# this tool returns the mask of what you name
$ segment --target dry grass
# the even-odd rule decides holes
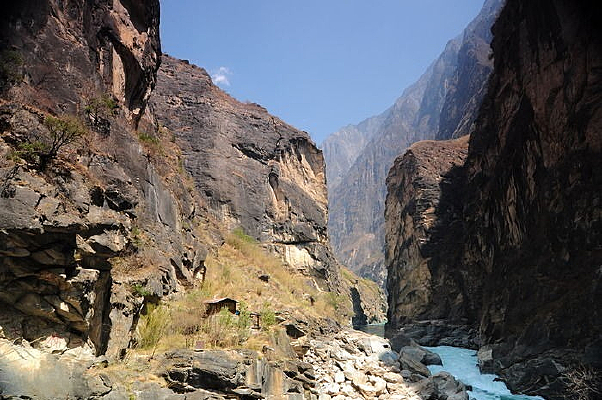
[[[190,290],[178,299],[163,304],[141,318],[138,343],[141,349],[164,349],[178,347],[194,347],[200,343],[205,348],[229,348],[240,347],[260,349],[269,342],[270,336],[280,316],[308,319],[332,318],[341,313],[342,308],[346,306],[347,299],[338,294],[319,291],[310,279],[290,269],[277,257],[269,253],[256,241],[239,230],[234,230],[215,255],[210,255],[206,261],[207,271],[204,284]],[[205,317],[204,300],[228,296],[238,301],[239,315],[234,315],[225,310],[216,315]],[[260,330],[250,328],[255,322],[250,316],[251,312],[260,313]],[[267,282],[259,276],[268,276]]]

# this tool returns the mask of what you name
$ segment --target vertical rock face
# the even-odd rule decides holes
[[[191,283],[196,268],[201,268],[206,250],[194,231],[183,228],[198,223],[198,203],[181,176],[166,178],[170,166],[157,163],[139,142],[133,127],[138,124],[155,82],[160,54],[158,1],[28,1],[5,4],[0,20],[0,233],[0,303],[0,335],[10,340],[24,339],[43,349],[57,351],[88,345],[95,353],[117,358],[129,344],[145,294],[160,297],[176,289],[180,283]],[[53,135],[48,122],[50,116],[60,121],[72,121],[83,136],[80,141],[63,145],[44,169],[35,160],[36,149]],[[90,109],[91,103],[105,108],[102,119]]]
[[[76,112],[82,96],[92,95],[96,92],[111,92],[130,113],[126,116],[136,122],[140,117],[156,80],[156,73],[160,60],[159,19],[159,2],[135,0],[119,1],[89,1],[84,3],[76,1],[27,0],[3,5],[1,36],[2,50],[16,52],[25,68],[24,81],[28,84],[21,86],[18,94],[14,93],[15,98],[45,110],[67,113]]]
[[[389,310],[388,320],[397,325],[416,319],[461,318],[465,316],[463,290],[449,274],[454,265],[449,263],[450,255],[457,251],[458,239],[462,233],[462,212],[461,193],[455,189],[461,187],[463,166],[468,150],[468,136],[448,141],[424,141],[413,144],[404,155],[396,160],[387,179],[389,191],[386,201],[386,235],[387,249],[386,258],[389,272],[387,281]],[[443,190],[447,196],[442,196]]]
[[[183,150],[185,168],[192,176],[205,199],[213,216],[224,223],[228,230],[239,227],[277,252],[293,267],[315,277],[322,286],[327,283],[334,287],[338,286],[339,276],[338,265],[330,253],[326,228],[327,214],[327,198],[323,157],[305,132],[301,132],[272,116],[258,104],[240,103],[213,85],[208,74],[202,69],[165,55],[159,74],[157,89],[150,104],[160,123],[173,132],[178,143]]]
[[[602,181],[599,173],[602,169],[602,81],[599,70],[602,65],[602,41],[594,10],[580,3],[540,2],[525,5],[509,0],[494,29],[495,74],[479,118],[466,165],[469,183],[466,207],[467,238],[463,255],[470,270],[483,276],[480,327],[486,343],[506,342],[511,350],[499,359],[496,369],[500,370],[521,389],[541,385],[513,364],[520,360],[535,358],[545,350],[565,347],[580,354],[583,363],[600,362],[602,325],[599,306],[602,302],[601,270],[602,257]],[[536,374],[547,375],[544,366]]]
[[[602,181],[599,173],[602,169],[602,81],[598,70],[602,67],[602,37],[595,18],[595,9],[584,2],[538,1],[527,4],[508,0],[493,29],[495,69],[475,125],[463,171],[452,168],[442,175],[453,182],[455,171],[464,176],[451,186],[440,186],[439,200],[433,202],[439,232],[450,231],[442,237],[433,234],[424,236],[420,229],[409,235],[404,211],[420,200],[420,193],[412,195],[404,182],[421,182],[420,169],[430,167],[424,162],[412,170],[407,167],[414,156],[408,154],[398,161],[389,178],[388,239],[388,263],[393,279],[388,284],[392,298],[390,321],[392,326],[400,326],[409,320],[427,317],[465,318],[480,329],[481,339],[491,357],[489,366],[507,380],[513,390],[542,394],[548,398],[563,398],[566,381],[558,378],[579,363],[600,370],[602,325],[599,306],[602,302],[601,266],[602,262]],[[431,276],[424,280],[424,263],[430,248],[443,253],[445,259],[427,268]],[[436,290],[439,296],[421,296],[421,306],[411,307],[410,296],[416,293],[432,293]],[[448,197],[463,205],[461,215],[458,207],[441,206]],[[434,212],[418,210],[413,219],[428,218]],[[448,316],[438,311],[442,302],[451,305]],[[432,275],[443,275],[448,284],[442,286]],[[412,244],[421,241],[419,257]],[[446,243],[456,243],[456,250],[447,248]]]
[[[393,106],[380,115],[366,120],[356,126],[349,126],[327,138],[323,145],[327,166],[330,216],[329,228],[335,253],[342,262],[361,275],[369,277],[384,285],[387,270],[384,266],[384,207],[386,191],[386,176],[395,158],[416,141],[428,139],[445,139],[465,134],[473,121],[474,111],[480,103],[484,92],[483,88],[491,70],[489,42],[491,38],[490,29],[502,0],[488,0],[479,14],[460,36],[450,41],[440,56],[415,84],[406,89]]]
[[[449,84],[439,118],[439,124],[438,131],[434,137],[438,140],[444,140],[459,137],[469,133],[486,90],[488,79],[493,67],[490,43],[492,38],[491,29],[494,20],[502,5],[502,1],[486,1],[479,16],[472,21],[463,33],[463,40],[458,52],[456,70]]]

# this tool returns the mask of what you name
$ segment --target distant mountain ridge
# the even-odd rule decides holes
[[[444,139],[461,136],[467,133],[484,93],[484,88],[492,68],[489,44],[491,40],[490,29],[502,4],[502,0],[487,0],[478,16],[469,24],[462,34],[449,41],[441,54],[429,67],[416,83],[407,88],[392,106],[381,114],[367,119],[356,125],[349,125],[330,135],[322,144],[326,165],[330,215],[328,226],[334,251],[339,260],[361,275],[372,279],[384,286],[386,272],[383,264],[385,179],[394,159],[413,143],[424,139]]]

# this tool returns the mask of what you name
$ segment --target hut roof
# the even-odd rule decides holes
[[[224,302],[231,301],[237,303],[239,302],[235,300],[227,297],[223,297],[225,298],[219,298],[207,300],[204,301],[204,304],[218,304]]]

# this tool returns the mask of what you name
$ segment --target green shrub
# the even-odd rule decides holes
[[[109,94],[105,93],[98,97],[93,98],[89,99],[86,105],[85,109],[86,113],[95,114],[108,114],[115,115],[118,111],[119,106],[117,101],[114,97]]]
[[[262,309],[260,314],[261,316],[261,326],[263,330],[269,330],[272,326],[276,325],[276,315],[274,311],[269,308],[269,305],[264,303],[263,309]]]
[[[160,142],[159,138],[153,135],[152,135],[142,131],[138,132],[138,138],[140,142],[144,144],[158,145],[161,143]]]
[[[345,300],[345,297],[341,295],[334,292],[326,292],[326,300],[327,304],[331,306],[335,311],[339,310],[343,304]]]
[[[200,326],[200,336],[209,342],[212,347],[226,347],[239,346],[247,340],[249,336],[250,317],[247,313],[239,315],[235,315],[224,308],[217,314],[206,319]]]
[[[40,141],[34,140],[35,141],[20,143],[18,146],[17,150],[12,152],[9,154],[12,160],[16,162],[22,160],[32,164],[39,164],[40,160],[40,156],[46,149],[46,145]]]
[[[134,226],[131,231],[131,241],[134,246],[138,249],[143,248],[146,242],[145,239],[144,234],[138,227]]]
[[[48,131],[48,135],[41,136],[33,140],[27,140],[17,145],[17,149],[9,154],[10,158],[15,161],[24,160],[29,163],[34,165],[41,170],[45,169],[51,161],[55,159],[64,147],[75,142],[84,137],[88,134],[88,130],[79,119],[73,116],[56,117],[50,116],[45,116],[44,125]]]
[[[56,117],[50,116],[46,116],[44,123],[50,134],[49,138],[42,146],[43,150],[33,150],[38,151],[39,163],[40,169],[44,169],[51,160],[55,159],[60,151],[66,146],[79,140],[88,134],[88,131],[79,119],[73,116]]]
[[[251,325],[251,321],[250,312],[246,303],[241,301],[238,306],[239,313],[237,323],[237,328],[242,331],[245,332],[249,329]]]
[[[151,295],[152,294],[144,285],[137,283],[132,286],[132,292],[137,295],[139,296],[146,297]]]
[[[245,233],[242,227],[236,227],[231,233],[231,235],[229,239],[235,243],[238,241],[245,243],[252,244],[258,244],[257,240],[250,236]]]
[[[151,349],[155,350],[166,333],[171,321],[170,314],[168,308],[161,305],[155,307],[148,305],[147,315],[142,315],[138,324],[138,330],[139,336],[138,347],[145,349]]]
[[[84,110],[90,122],[91,127],[98,132],[106,134],[110,134],[110,124],[109,119],[117,114],[119,110],[119,105],[115,98],[109,94],[102,94],[101,96],[95,97],[88,100]]]
[[[231,233],[226,239],[226,243],[239,250],[248,256],[251,255],[246,253],[252,252],[258,248],[258,241],[254,238],[250,236],[245,233],[242,227],[239,227],[234,229]]]

